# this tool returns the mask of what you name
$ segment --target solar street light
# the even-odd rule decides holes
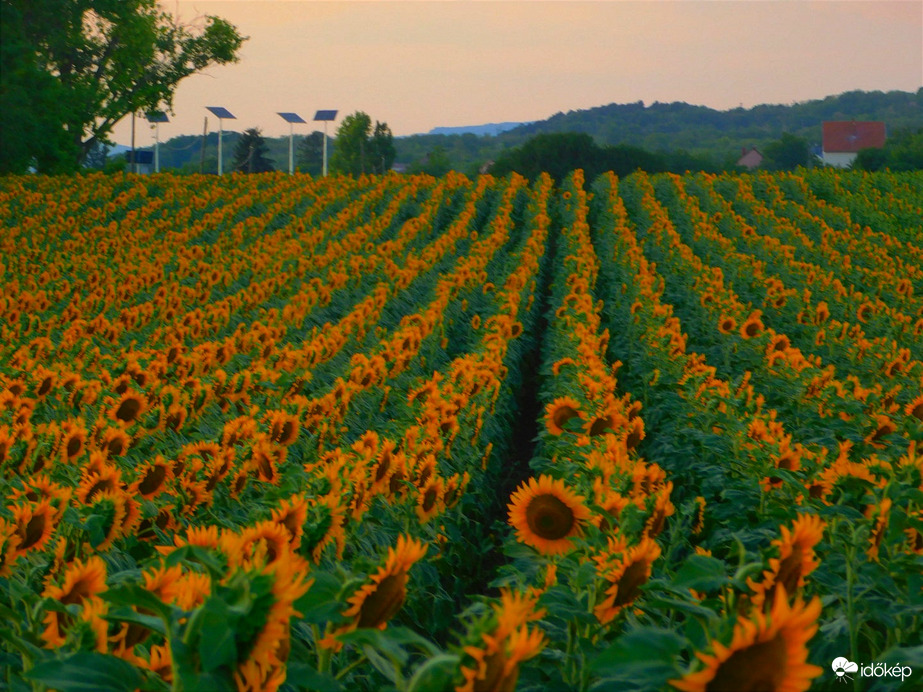
[[[223,119],[236,119],[226,108],[220,107],[205,107],[219,119],[219,131],[218,154],[218,173],[220,176],[223,172],[222,145],[223,127]]]
[[[315,115],[314,120],[324,122],[323,162],[323,176],[326,177],[328,172],[327,159],[327,122],[335,120],[337,114],[337,110],[318,110]]]
[[[290,124],[289,162],[289,175],[293,174],[293,125],[297,123],[300,124],[306,123],[305,120],[295,113],[286,112],[286,113],[281,112],[277,114]]]
[[[155,173],[159,172],[159,124],[162,122],[169,122],[168,116],[164,113],[159,111],[154,111],[146,114],[146,119],[155,126],[155,142],[154,159]]]

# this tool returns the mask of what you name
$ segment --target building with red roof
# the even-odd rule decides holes
[[[874,121],[827,121],[822,123],[823,138],[822,143],[822,158],[825,164],[832,166],[844,168],[850,166],[860,150],[866,148],[882,148],[886,140],[886,130],[884,122]]]

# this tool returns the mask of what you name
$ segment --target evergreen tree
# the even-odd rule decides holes
[[[296,160],[296,164],[300,171],[315,176],[321,175],[323,170],[323,152],[324,134],[319,131],[315,131],[305,137],[299,145]],[[328,142],[328,157],[331,152],[330,142]]]
[[[234,155],[233,170],[248,173],[272,172],[276,168],[268,157],[268,147],[259,128],[250,128],[245,131],[236,145]]]

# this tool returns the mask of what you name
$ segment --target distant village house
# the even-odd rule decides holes
[[[884,122],[872,121],[824,121],[822,125],[823,142],[821,158],[826,165],[841,168],[847,168],[852,164],[860,150],[866,148],[883,148],[886,140],[886,130]]]
[[[758,168],[761,164],[764,157],[756,148],[752,148],[748,149],[744,147],[741,152],[741,156],[738,160],[736,165],[751,170]]]

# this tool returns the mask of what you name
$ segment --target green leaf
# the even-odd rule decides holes
[[[650,627],[642,627],[631,631],[622,636],[592,661],[591,668],[596,675],[614,680],[630,681],[641,689],[660,689],[668,677],[678,673],[675,663],[676,658],[687,642],[672,631]]]
[[[338,599],[343,586],[342,582],[329,572],[317,572],[311,574],[314,581],[312,585],[302,597],[295,601],[294,607],[302,616],[302,620],[314,624],[321,624],[336,619],[345,607]]]
[[[286,682],[299,690],[307,690],[311,692],[342,692],[343,688],[341,684],[331,676],[319,672],[310,665],[303,663],[289,663],[286,667]]]
[[[393,638],[388,630],[383,631],[371,628],[362,628],[340,635],[337,639],[346,644],[353,644],[374,649],[383,653],[390,658],[395,660],[402,666],[407,662],[409,655],[401,646],[400,635]]]
[[[448,654],[440,654],[430,658],[417,667],[408,685],[408,692],[428,692],[432,690],[444,690],[451,689],[451,683],[460,663],[460,656]]]
[[[236,662],[237,652],[235,641],[235,623],[237,618],[232,618],[227,605],[223,600],[212,597],[205,602],[197,619],[200,628],[199,635],[198,651],[202,667],[207,671],[213,671],[224,665],[231,665]]]
[[[172,613],[172,607],[164,603],[152,593],[143,588],[138,584],[127,584],[111,588],[101,594],[101,598],[114,606],[123,606],[128,607],[132,606],[156,613],[166,620],[170,620]]]
[[[144,686],[144,679],[138,669],[129,663],[116,657],[93,652],[80,651],[64,658],[46,661],[37,665],[25,673],[25,677],[62,692],[130,692]]]
[[[705,592],[713,592],[718,590],[726,584],[729,580],[724,562],[713,557],[702,555],[692,555],[686,559],[672,581],[673,586],[685,591],[689,589]]]

